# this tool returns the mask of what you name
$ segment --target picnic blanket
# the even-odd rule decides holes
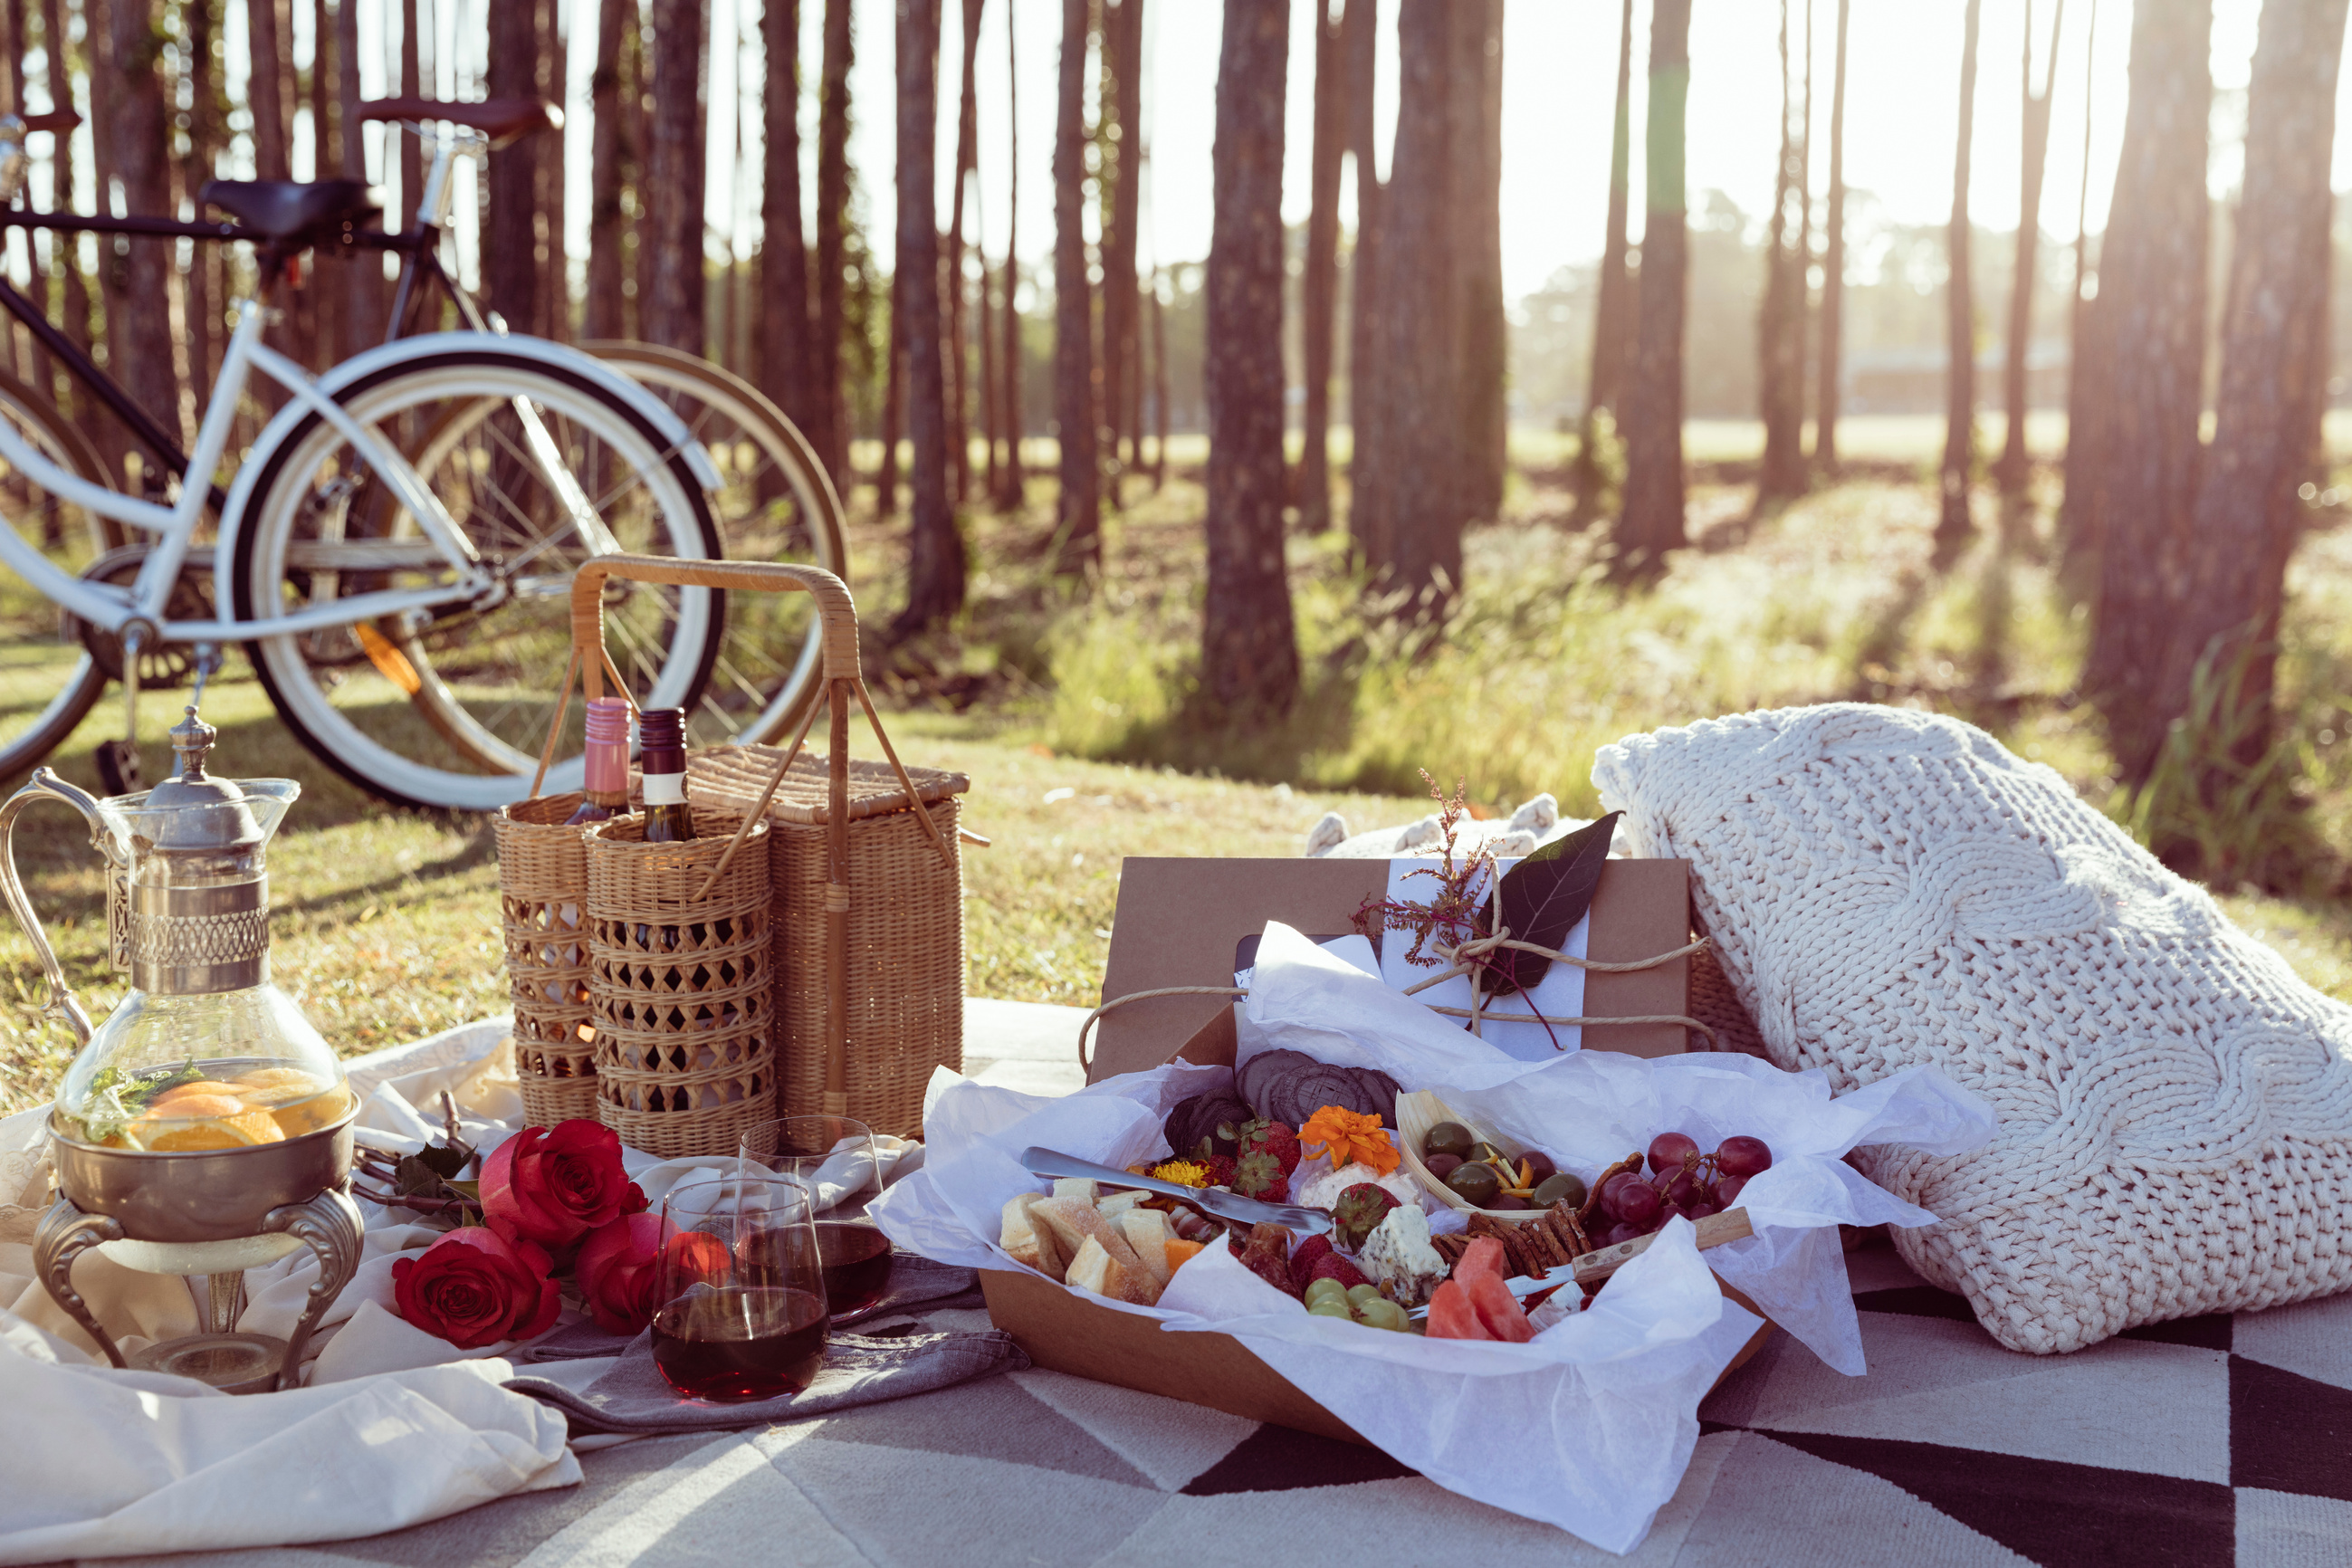
[[[403,1532],[306,1549],[194,1554],[171,1561],[194,1568],[631,1563],[650,1568],[742,1561],[746,1542],[770,1542],[762,1556],[796,1564],[1171,1564],[1199,1560],[1207,1542],[1255,1540],[1298,1568],[1362,1568],[1370,1541],[1384,1563],[1488,1562],[1729,1568],[1771,1565],[2152,1565],[2319,1568],[2352,1559],[2352,1297],[2146,1328],[2066,1357],[2032,1357],[2002,1350],[1971,1321],[1961,1298],[1926,1286],[1883,1246],[1850,1259],[1871,1373],[1850,1380],[1780,1335],[1702,1406],[1703,1434],[1682,1487],[1633,1554],[1616,1559],[1559,1531],[1454,1496],[1368,1449],[1042,1370],[1025,1370],[919,1397],[748,1433],[643,1441],[582,1455],[583,1486],[510,1498]],[[926,1328],[983,1328],[985,1312],[963,1303],[925,1315]]]
[[[741,1433],[649,1438],[578,1454],[582,1485],[509,1497],[406,1531],[309,1547],[179,1554],[168,1562],[215,1568],[612,1563],[668,1568],[761,1556],[797,1563],[1179,1563],[1246,1539],[1291,1564],[1361,1568],[1370,1542],[1384,1563],[1496,1561],[1751,1568],[1757,1564],[2214,1564],[2289,1568],[2352,1561],[2352,1297],[2151,1326],[2064,1357],[2005,1352],[1974,1323],[1962,1299],[1926,1285],[1882,1245],[1848,1260],[1870,1373],[1848,1379],[1781,1334],[1707,1400],[1691,1468],[1640,1549],[1617,1559],[1559,1531],[1447,1493],[1378,1452],[1034,1368],[895,1402]],[[1029,1090],[1074,1086],[1076,1010],[1007,1009],[995,1028],[974,1008],[968,1060]],[[985,1330],[986,1312],[969,1296],[910,1309],[907,1333]]]

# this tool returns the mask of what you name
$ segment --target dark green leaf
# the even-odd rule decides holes
[[[477,1181],[449,1182],[445,1184],[448,1189],[470,1202],[478,1203],[480,1199],[480,1184]]]
[[[420,1155],[403,1155],[396,1165],[394,1191],[401,1195],[432,1194],[437,1193],[443,1182],[442,1176]]]
[[[462,1142],[451,1145],[433,1144],[412,1158],[417,1159],[439,1177],[446,1180],[457,1177],[473,1157],[474,1150]]]
[[[1503,876],[1496,895],[1496,917],[1513,938],[1557,951],[1590,909],[1620,813],[1612,812],[1588,826],[1539,847]],[[1539,954],[1503,947],[1491,954],[1489,973],[1498,990],[1531,991],[1548,972],[1551,960]]]

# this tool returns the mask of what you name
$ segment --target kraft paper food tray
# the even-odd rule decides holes
[[[1383,859],[1129,858],[1125,858],[1103,989],[1104,1000],[1165,986],[1231,984],[1236,943],[1276,920],[1307,933],[1344,933],[1364,901],[1385,894],[1390,863]],[[1633,962],[1682,947],[1690,941],[1688,862],[1670,859],[1614,859],[1605,862],[1592,902],[1587,954],[1597,962]],[[1232,1059],[1232,1007],[1226,998],[1196,995],[1147,999],[1118,1007],[1097,1022],[1088,1081],[1157,1066],[1181,1053],[1194,1060]],[[1689,1014],[1687,957],[1627,973],[1587,973],[1583,1016],[1615,1017]],[[1680,1025],[1605,1026],[1586,1030],[1583,1046],[1651,1058],[1686,1050],[1687,1033]]]

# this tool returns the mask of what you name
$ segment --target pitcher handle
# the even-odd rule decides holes
[[[112,866],[100,800],[43,766],[36,769],[28,781],[0,807],[0,895],[30,940],[47,983],[49,994],[43,1016],[65,1020],[75,1033],[77,1050],[88,1044],[93,1032],[89,1015],[69,987],[61,966],[21,884],[13,850],[13,837],[17,818],[26,807],[43,799],[58,801],[78,809],[89,824],[92,844]]]

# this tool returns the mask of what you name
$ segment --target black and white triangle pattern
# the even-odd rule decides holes
[[[1709,1398],[1691,1468],[1640,1549],[1618,1559],[1557,1531],[1447,1493],[1380,1453],[1050,1372],[1027,1371],[812,1422],[734,1436],[639,1442],[583,1456],[584,1487],[505,1500],[414,1530],[357,1542],[173,1559],[217,1568],[606,1563],[656,1568],[722,1563],[1193,1565],[1261,1561],[1288,1568],[1461,1563],[1641,1564],[1647,1568],[2041,1566],[2044,1568],[2346,1568],[2352,1563],[2352,1297],[2141,1329],[2068,1357],[2037,1358],[2004,1352],[1976,1326],[1960,1300],[1926,1286],[1882,1247],[1850,1258],[1871,1373],[1849,1380],[1782,1335]],[[927,1315],[939,1327],[983,1327],[969,1298]]]

